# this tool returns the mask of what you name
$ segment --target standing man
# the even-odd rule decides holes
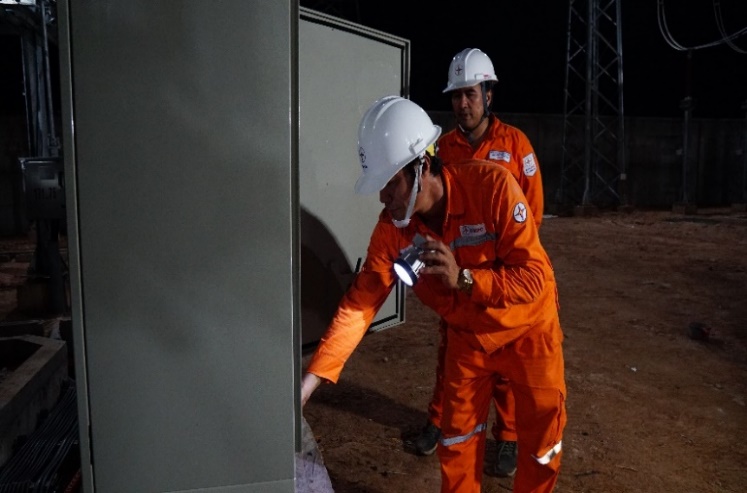
[[[506,167],[518,182],[527,199],[537,227],[541,224],[544,207],[543,188],[539,165],[530,141],[524,133],[517,128],[500,121],[490,110],[493,100],[493,84],[498,81],[491,59],[481,50],[468,48],[454,56],[450,65],[447,85],[443,92],[450,94],[453,112],[458,126],[441,137],[439,141],[439,156],[446,165],[455,165],[467,159],[480,159],[492,161]]]
[[[492,85],[498,81],[493,64],[489,57],[479,49],[467,48],[454,56],[449,67],[448,82],[443,92],[450,94],[452,108],[458,127],[442,136],[438,144],[438,154],[445,166],[457,166],[466,160],[481,159],[497,163],[508,169],[517,181],[527,199],[527,204],[532,211],[535,224],[539,229],[543,212],[543,188],[538,162],[529,140],[521,130],[500,121],[490,110],[493,99]],[[497,384],[494,394],[496,421],[491,429],[497,444],[497,456],[494,467],[497,475],[507,477],[515,475],[517,460],[517,443],[514,399],[505,377]],[[434,452],[439,435],[442,407],[443,358],[445,351],[445,332],[442,326],[438,357],[436,383],[428,412],[429,419],[415,443],[417,452],[426,456]]]
[[[372,233],[364,265],[345,294],[302,379],[301,400],[304,405],[321,382],[337,382],[344,365],[397,281],[392,268],[401,251],[412,245],[417,235],[424,238],[419,259],[424,263],[412,291],[442,318],[449,342],[444,355],[442,415],[438,455],[441,463],[442,493],[480,493],[487,422],[493,390],[499,377],[506,377],[514,391],[520,452],[513,490],[517,493],[551,493],[559,475],[563,431],[566,421],[562,334],[557,311],[557,288],[552,267],[539,238],[527,199],[508,170],[478,160],[467,166],[442,168],[440,159],[425,152],[439,137],[440,130],[420,107],[406,99],[390,95],[373,103],[360,122],[358,149],[362,171],[354,189],[361,194],[378,193],[384,208]]]

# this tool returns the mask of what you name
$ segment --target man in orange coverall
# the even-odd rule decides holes
[[[513,490],[517,493],[551,492],[559,474],[563,430],[566,422],[562,335],[557,310],[557,288],[552,267],[540,240],[525,196],[507,169],[477,159],[469,166],[442,168],[440,160],[426,152],[441,132],[419,105],[397,96],[389,96],[376,101],[364,114],[359,127],[358,153],[363,171],[354,188],[360,194],[378,193],[384,208],[372,233],[365,263],[345,294],[302,379],[301,400],[304,405],[322,381],[336,383],[344,365],[397,281],[392,266],[403,250],[422,237],[420,260],[424,264],[412,289],[422,302],[436,311],[445,322],[449,341],[445,354],[442,432],[437,451],[441,463],[442,493],[478,493],[481,488],[487,421],[493,389],[500,376],[507,377],[515,394],[519,455]]]
[[[500,121],[490,110],[493,97],[492,85],[498,81],[493,64],[489,57],[479,49],[467,48],[455,55],[450,63],[447,85],[443,92],[450,94],[453,112],[458,126],[441,137],[438,144],[438,155],[445,165],[458,166],[460,162],[471,159],[482,159],[497,163],[508,169],[521,186],[537,227],[541,224],[544,203],[542,181],[539,166],[533,149],[527,137],[521,130]],[[517,450],[513,395],[505,377],[499,381],[494,393],[496,420],[492,428],[492,433],[497,443],[497,457],[494,465],[496,474],[503,477],[513,476],[516,470]],[[443,357],[445,353],[445,331],[442,326],[434,391],[428,411],[429,418],[419,437],[415,441],[416,450],[421,454],[428,455],[434,452],[439,435],[442,410],[442,385]]]

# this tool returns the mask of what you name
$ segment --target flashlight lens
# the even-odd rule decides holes
[[[394,269],[399,278],[408,286],[412,286],[417,278],[410,268],[408,264],[400,259],[394,262]]]

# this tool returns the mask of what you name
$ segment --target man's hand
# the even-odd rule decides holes
[[[302,407],[304,406],[316,388],[321,384],[321,378],[311,373],[305,373],[302,379],[301,394],[301,401]]]
[[[426,265],[421,271],[421,273],[440,276],[445,286],[456,290],[458,286],[457,282],[459,275],[460,269],[449,247],[442,242],[434,239],[430,236],[426,236],[426,241],[420,247],[425,251],[421,254],[421,258]]]

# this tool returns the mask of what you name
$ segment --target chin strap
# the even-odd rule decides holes
[[[409,201],[408,207],[404,220],[392,220],[396,228],[404,228],[409,225],[413,211],[417,195],[419,193],[421,186],[421,180],[423,163],[424,157],[421,155],[419,164],[415,166],[415,178]]]

